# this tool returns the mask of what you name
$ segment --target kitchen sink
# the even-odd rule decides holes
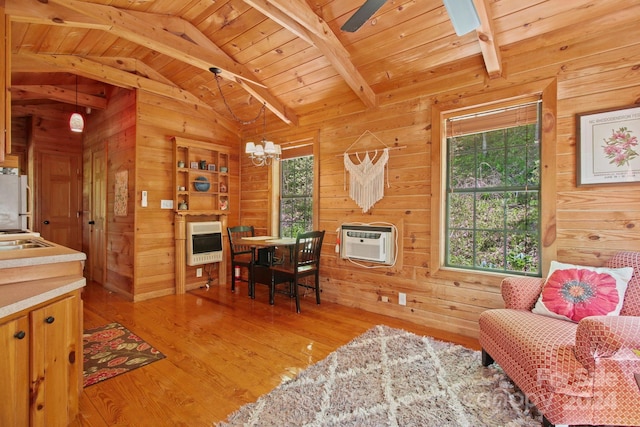
[[[41,240],[33,239],[15,239],[11,240],[0,240],[0,251],[9,250],[14,250],[50,247],[53,246]]]

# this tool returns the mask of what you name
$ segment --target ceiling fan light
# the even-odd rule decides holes
[[[442,0],[447,11],[455,31],[458,36],[464,35],[474,30],[480,26],[480,22],[479,17],[474,5],[473,0]]]
[[[255,147],[255,151],[254,155],[257,156],[261,157],[265,155],[264,149],[262,145],[258,144]]]
[[[70,130],[73,132],[81,133],[84,129],[84,121],[83,117],[80,113],[74,112],[71,116],[69,122]]]

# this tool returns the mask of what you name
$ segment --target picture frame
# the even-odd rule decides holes
[[[208,171],[216,171],[216,165],[214,164],[208,164]]]
[[[193,169],[199,169],[199,163],[197,161],[193,161],[191,162],[190,163],[190,168]]]
[[[577,186],[609,184],[619,184],[640,182],[640,147],[638,138],[640,138],[640,106],[630,106],[625,107],[581,113],[576,115],[576,158]]]

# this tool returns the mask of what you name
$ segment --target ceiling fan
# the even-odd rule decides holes
[[[477,28],[480,24],[479,17],[472,0],[443,0],[444,5],[448,13],[457,35],[461,36]],[[355,32],[370,18],[374,15],[387,0],[366,0],[362,6],[345,22],[341,28],[342,31],[351,32]]]

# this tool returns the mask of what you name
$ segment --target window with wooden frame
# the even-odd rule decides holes
[[[540,276],[540,241],[539,212],[541,208],[540,191],[540,177],[539,100],[525,103],[490,109],[469,114],[453,114],[444,120],[446,139],[445,244],[445,266],[450,267]]]
[[[280,204],[279,210],[280,214],[280,237],[295,237],[300,233],[313,230],[313,204],[314,206],[313,194],[314,172],[313,167],[314,159],[313,155],[307,155],[298,157],[281,159]]]
[[[272,210],[274,214],[272,218],[272,225],[274,230],[278,230],[277,234],[282,237],[296,237],[298,233],[318,229],[318,197],[319,189],[318,180],[319,166],[318,162],[316,136],[310,135],[293,141],[282,143],[282,150],[281,161],[273,165],[273,200]]]
[[[550,260],[555,258],[556,249],[555,244],[555,82],[545,82],[539,90],[533,90],[528,94],[523,90],[513,94],[511,89],[503,91],[504,97],[481,95],[450,103],[442,102],[432,106],[434,143],[432,147],[433,188],[432,207],[432,275],[437,277],[476,278],[480,272],[492,275],[517,274],[539,276],[547,271]]]

